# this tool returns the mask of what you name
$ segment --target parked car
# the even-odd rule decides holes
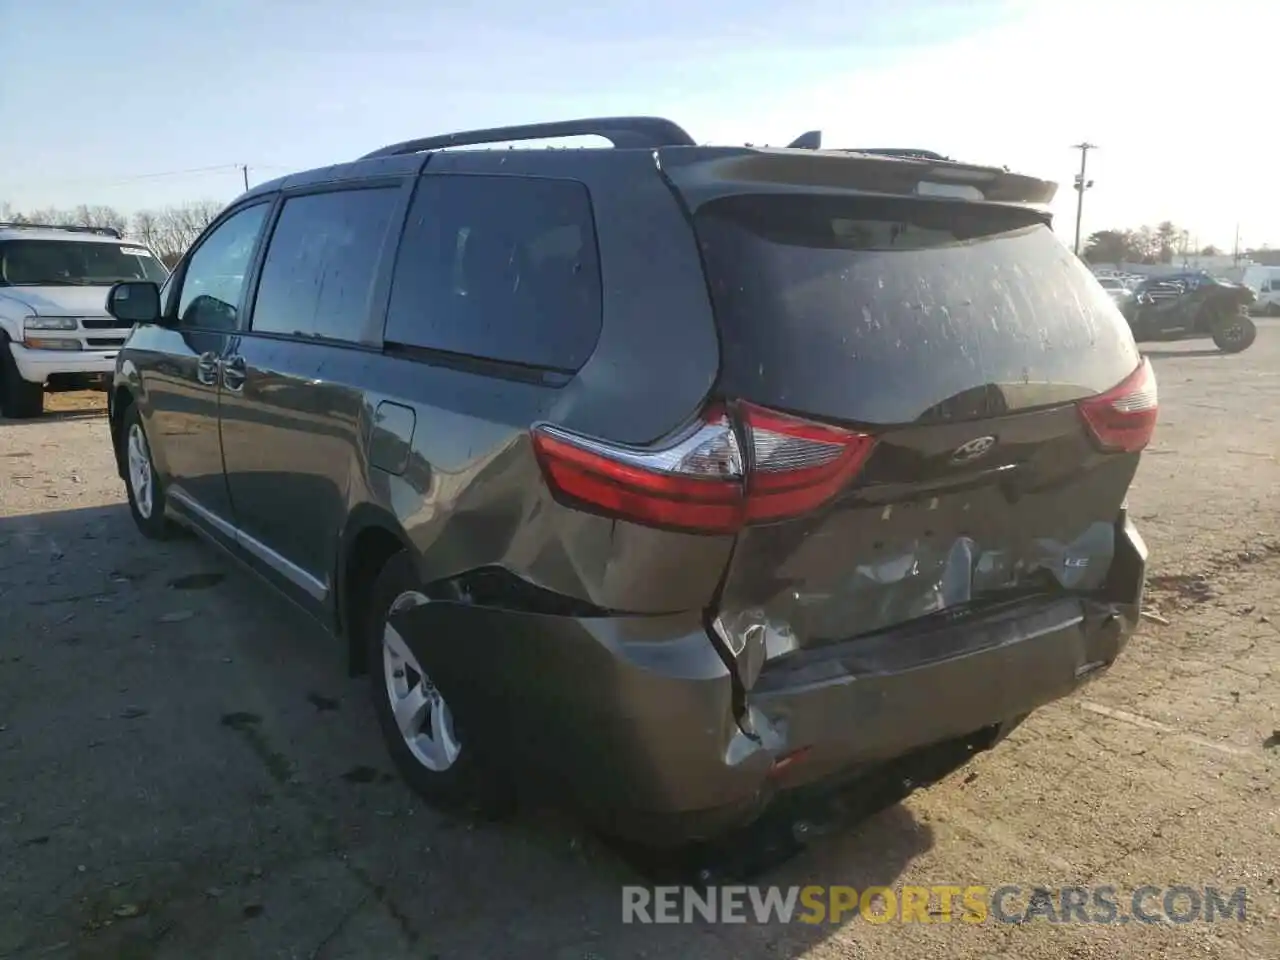
[[[45,390],[81,389],[98,383],[105,387],[114,371],[116,355],[127,334],[129,325],[110,316],[105,307],[107,289],[117,280],[129,278],[163,282],[168,272],[159,259],[143,244],[124,240],[113,228],[0,222],[0,413],[10,418],[32,418],[43,412]]]
[[[109,426],[134,520],[145,537],[164,538],[178,521],[225,548],[345,640],[353,670],[367,671],[386,747],[407,783],[433,802],[494,806],[524,784],[552,784],[612,832],[653,844],[707,839],[756,818],[774,798],[951,747],[964,759],[1113,664],[1138,620],[1147,550],[1125,511],[1125,496],[1157,418],[1156,378],[1108,297],[1053,233],[1046,210],[1056,186],[999,169],[883,152],[702,146],[666,119],[608,118],[426,137],[258,186],[231,204],[195,243],[161,290],[150,282],[119,283],[108,298],[114,316],[137,325],[117,360]],[[585,133],[610,138],[613,150],[458,149]]]
[[[1118,305],[1122,305],[1135,295],[1123,278],[1117,277],[1097,277],[1099,284]]]
[[[1280,267],[1265,265],[1253,265],[1245,269],[1241,283],[1253,291],[1256,299],[1250,306],[1250,313],[1268,316],[1280,316]]]
[[[1247,314],[1256,297],[1250,288],[1198,272],[1147,279],[1135,288],[1133,297],[1120,302],[1121,310],[1137,341],[1174,340],[1210,336],[1220,351],[1234,353],[1248,348],[1256,338],[1256,326]]]

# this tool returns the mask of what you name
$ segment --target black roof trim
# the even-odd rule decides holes
[[[574,136],[593,135],[609,140],[615,148],[655,148],[671,146],[692,146],[696,143],[685,130],[670,120],[656,117],[634,116],[591,118],[463,131],[411,140],[389,145],[362,156],[362,160],[461,146]]]

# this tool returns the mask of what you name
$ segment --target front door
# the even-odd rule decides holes
[[[227,481],[242,546],[274,581],[306,606],[330,600],[336,556],[351,480],[360,472],[365,393],[373,376],[391,257],[383,247],[394,242],[407,200],[409,184],[395,181],[289,196],[284,200],[264,256],[251,316],[226,358],[221,409],[221,434]]]
[[[224,473],[218,425],[218,410],[224,357],[244,304],[248,275],[271,203],[267,200],[234,211],[200,240],[174,278],[175,289],[167,292],[165,310],[172,319],[171,326],[150,328],[130,346],[147,352],[139,361],[152,451],[175,506],[225,534],[232,515]]]

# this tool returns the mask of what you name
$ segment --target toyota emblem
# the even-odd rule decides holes
[[[951,455],[951,462],[957,464],[970,462],[987,454],[996,444],[996,436],[982,436],[970,440],[958,447]]]

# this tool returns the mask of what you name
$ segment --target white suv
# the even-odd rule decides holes
[[[11,418],[30,418],[42,414],[45,385],[54,390],[86,386],[94,380],[108,380],[114,370],[115,356],[131,328],[110,316],[105,307],[107,291],[115,281],[125,279],[164,282],[169,273],[156,255],[143,245],[122,239],[115,229],[0,223],[0,413]]]

